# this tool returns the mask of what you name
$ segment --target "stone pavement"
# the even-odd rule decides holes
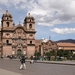
[[[75,61],[41,61],[37,60],[37,62],[33,64],[30,64],[29,61],[31,60],[26,60],[27,62],[26,61],[27,69],[25,70],[19,70],[20,62],[19,60],[11,59],[13,60],[9,59],[0,59],[0,75],[75,75]]]
[[[0,75],[23,75],[21,74],[10,71],[2,69],[0,69]]]
[[[69,60],[65,61],[39,61],[39,60],[35,63],[41,63],[52,64],[65,65],[74,65],[75,67],[75,61],[67,61]]]
[[[38,60],[34,62],[37,63],[44,63],[49,64],[53,64],[66,65],[75,65],[75,60],[70,60],[58,61],[46,61]],[[17,60],[18,61],[20,59],[11,59],[13,60]],[[26,60],[26,62],[30,62],[30,60]],[[7,59],[9,58],[4,58]]]

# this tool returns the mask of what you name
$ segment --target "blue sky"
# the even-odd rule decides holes
[[[75,0],[58,0],[60,1],[56,0],[0,0],[0,21],[3,14],[3,12],[4,14],[7,9],[9,12],[13,17],[13,21],[17,26],[19,23],[20,22],[23,26],[24,19],[29,12],[35,19],[35,28],[37,32],[36,33],[35,38],[38,39],[43,39],[41,38],[49,39],[49,35],[51,37],[50,39],[55,41],[59,40],[70,39],[75,39]]]

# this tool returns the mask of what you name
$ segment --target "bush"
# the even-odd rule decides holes
[[[39,59],[40,61],[40,56],[41,56],[40,52],[35,52],[34,55],[38,61]]]
[[[73,54],[72,59],[75,60],[75,54]]]

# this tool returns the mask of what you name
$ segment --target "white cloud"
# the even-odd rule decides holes
[[[25,0],[0,0],[0,4],[2,4],[6,6],[7,8],[11,8],[9,7],[14,6],[16,8],[18,8],[21,9],[19,8],[24,9],[27,5],[28,7],[27,2],[29,1]]]
[[[48,40],[49,39],[42,38],[42,42],[47,42]]]
[[[21,9],[26,10],[27,8],[28,12],[29,12],[34,16],[36,21],[38,24],[38,25],[51,26],[55,25],[56,24],[67,24],[73,22],[75,22],[75,0],[58,0],[60,1],[56,0],[0,0],[0,4],[2,4],[9,8],[12,6],[16,9],[18,9],[23,10]]]
[[[12,3],[13,5],[17,5],[18,4],[22,1],[22,2],[26,2],[28,0],[17,0],[19,1],[15,0],[10,1],[12,0],[0,0],[0,4],[4,4],[5,5],[9,3],[9,4]]]
[[[3,14],[4,12],[2,8],[0,8],[0,14]]]
[[[8,0],[0,0],[0,4],[4,4],[5,5],[9,3]]]
[[[55,0],[50,0],[52,1],[48,0],[40,0],[42,1],[38,0],[38,4],[36,4],[36,8],[34,4],[33,5],[32,7],[34,7],[30,10],[28,11],[32,13],[30,14],[33,14],[35,18],[37,23],[40,25],[42,25],[46,26],[44,25],[49,26],[53,26],[55,24],[66,24],[70,23],[74,21],[75,23],[75,10],[74,9],[75,5],[75,1],[73,0],[65,0],[67,1],[63,0],[59,0],[61,1]]]
[[[56,33],[59,34],[66,34],[75,33],[75,28],[53,28],[55,29],[51,29],[51,31]]]

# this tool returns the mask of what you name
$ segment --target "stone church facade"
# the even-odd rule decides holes
[[[0,55],[6,56],[7,55],[23,55],[21,54],[26,55],[29,57],[32,55],[34,55],[35,51],[35,32],[36,34],[35,27],[35,22],[34,17],[31,16],[30,13],[25,17],[23,25],[19,24],[17,25],[16,26],[13,22],[12,16],[8,11],[7,9],[6,11],[2,16],[1,24],[0,31]]]

